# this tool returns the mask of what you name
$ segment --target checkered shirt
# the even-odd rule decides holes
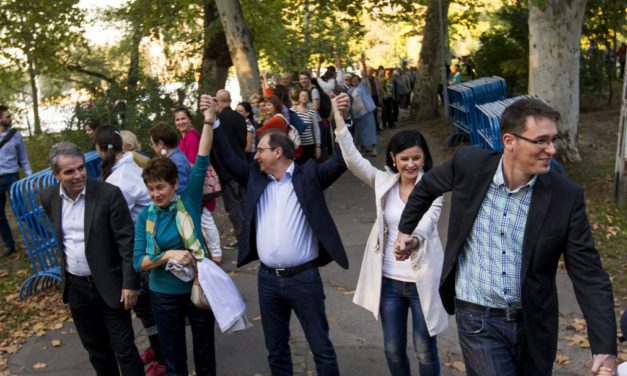
[[[520,277],[523,241],[528,212],[536,176],[526,184],[514,190],[509,190],[505,185],[501,159],[492,181],[483,201],[462,253],[459,258],[456,280],[456,295],[457,299],[493,308],[520,308]]]

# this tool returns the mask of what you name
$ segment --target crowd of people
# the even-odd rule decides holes
[[[293,310],[304,331],[319,375],[338,375],[340,371],[326,316],[324,290],[318,269],[331,262],[348,269],[348,258],[323,194],[347,169],[373,190],[377,216],[368,239],[353,300],[381,321],[386,361],[391,375],[411,375],[407,346],[408,316],[420,375],[440,375],[437,336],[448,328],[448,314],[455,314],[468,375],[551,375],[557,340],[557,298],[554,282],[558,259],[563,256],[588,326],[595,375],[616,370],[616,327],[611,286],[592,241],[580,187],[548,169],[556,150],[558,112],[536,99],[518,101],[506,109],[501,122],[503,154],[461,147],[449,161],[435,167],[425,138],[416,128],[395,133],[384,148],[378,145],[377,132],[397,125],[399,109],[408,107],[416,74],[403,63],[399,69],[368,68],[364,56],[360,60],[360,75],[345,72],[337,55],[335,64],[314,78],[305,70],[296,77],[286,73],[272,81],[262,72],[262,91],[239,103],[232,103],[230,92],[222,88],[213,96],[202,94],[198,103],[203,120],[201,131],[194,127],[190,109],[174,108],[171,122],[159,122],[147,131],[154,158],[143,154],[135,134],[107,125],[85,127],[103,161],[100,180],[88,179],[83,153],[75,144],[64,142],[54,145],[49,155],[49,165],[58,183],[42,193],[42,204],[56,230],[63,262],[63,300],[68,304],[81,340],[98,375],[188,375],[185,324],[191,325],[195,375],[215,375],[214,314],[193,302],[194,278],[182,278],[180,271],[206,258],[220,265],[223,248],[239,248],[237,267],[259,260],[258,281],[259,305],[269,367],[273,375],[293,375],[289,343],[289,321]],[[31,173],[20,135],[0,144],[0,181],[4,185],[16,180],[19,165]],[[219,177],[221,197],[236,239],[223,245],[213,215],[217,198],[207,191],[207,179],[215,173]],[[437,228],[442,206],[442,194],[452,191],[452,210],[447,247],[443,248]],[[142,320],[150,347],[140,355],[134,343],[130,309]],[[5,139],[12,122],[8,108],[0,105],[0,136]],[[374,167],[371,159],[380,149],[385,152],[385,168]],[[15,246],[1,221],[6,246]]]

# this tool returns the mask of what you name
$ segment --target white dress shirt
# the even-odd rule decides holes
[[[318,239],[314,235],[296,195],[292,182],[292,176],[294,169],[293,161],[279,182],[269,174],[270,181],[261,196],[256,208],[256,238],[258,254],[260,261],[267,266],[273,268],[285,268],[299,266],[317,258],[319,253]]]
[[[85,250],[85,233],[84,229],[85,207],[85,187],[76,200],[72,200],[65,192],[62,186],[60,186],[60,192],[62,208],[62,218],[61,222],[62,228],[62,239],[66,261],[65,263],[66,271],[73,275],[82,276],[89,276],[92,274],[86,259]]]

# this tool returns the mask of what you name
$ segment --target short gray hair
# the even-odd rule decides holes
[[[50,168],[54,174],[60,173],[60,169],[57,163],[57,157],[60,155],[74,157],[80,157],[84,160],[84,155],[80,148],[76,144],[69,142],[60,142],[53,145],[48,155],[48,163]]]

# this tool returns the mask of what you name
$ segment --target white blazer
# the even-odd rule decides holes
[[[384,171],[378,169],[371,165],[369,161],[363,157],[354,145],[352,137],[346,127],[341,131],[335,131],[347,167],[354,175],[375,191],[376,207],[377,216],[367,242],[355,293],[353,302],[372,312],[378,321],[382,283],[383,255],[387,233],[383,217],[386,194],[399,180],[399,174],[390,170]],[[425,214],[412,234],[424,239],[417,253],[411,257],[413,267],[417,270],[417,277],[416,284],[429,334],[434,336],[444,331],[448,326],[448,317],[443,307],[439,293],[439,285],[443,261],[443,250],[437,227],[442,204],[442,197],[438,197]],[[422,171],[417,180],[423,176]]]

